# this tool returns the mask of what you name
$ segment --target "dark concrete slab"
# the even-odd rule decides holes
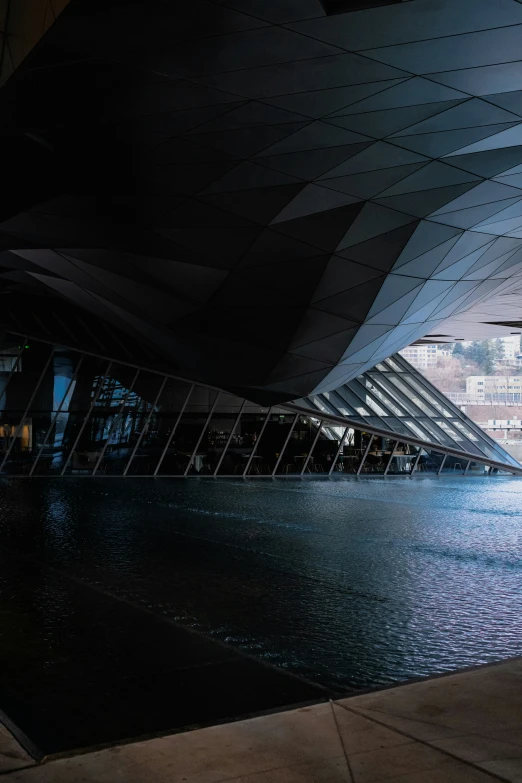
[[[143,607],[107,594],[97,587],[28,559],[4,552],[0,555],[1,567],[0,613],[4,643],[0,646],[0,706],[11,721],[46,755],[217,722],[280,707],[321,699],[328,695],[324,689],[209,639]]]

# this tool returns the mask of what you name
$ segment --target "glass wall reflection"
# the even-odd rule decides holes
[[[427,441],[437,438],[443,447],[459,448],[463,456],[446,457],[442,470],[465,470],[468,461],[481,453],[499,459],[495,449],[471,424],[455,417],[445,418],[444,407],[427,416],[420,402],[407,400],[402,388],[393,384],[392,370],[357,380],[360,396],[346,387],[303,402],[309,413],[296,413],[284,407],[261,407],[233,394],[136,367],[10,334],[0,336],[0,474],[23,476],[93,475],[108,476],[283,476],[387,473],[394,474],[440,470],[444,452],[424,451],[403,441],[408,436]],[[360,429],[317,418],[319,413],[361,419]],[[377,417],[373,406],[386,406],[386,416]],[[387,430],[388,434],[372,434],[365,428]],[[400,384],[408,381],[408,372],[401,372]]]
[[[139,429],[134,453],[127,469],[128,474],[144,476],[157,474],[166,475],[182,475],[186,467],[186,460],[180,452],[180,444],[177,431],[183,414],[194,391],[193,384],[171,378],[154,378],[152,372],[147,380],[147,388],[141,386],[142,378],[137,382],[146,406],[151,408]]]
[[[258,451],[260,445],[264,440],[264,436],[267,426],[268,410],[259,408],[251,403],[246,403],[236,426],[232,439],[226,452],[223,456],[216,475],[260,475],[260,455]]]

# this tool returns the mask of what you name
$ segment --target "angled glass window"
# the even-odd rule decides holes
[[[332,391],[312,397],[314,407],[325,415],[329,413],[345,418],[358,427],[386,431],[421,440],[427,445],[455,450],[463,454],[519,467],[516,461],[475,424],[400,355],[388,358],[363,374]],[[307,407],[306,400],[299,401]]]
[[[404,372],[404,370],[402,366],[393,358],[390,357],[385,360],[385,364],[392,370],[393,370],[397,372]]]
[[[423,388],[422,384],[409,373],[404,373],[403,377],[406,381],[409,384],[434,407],[439,411],[439,413],[447,417],[451,417],[453,415],[450,411],[435,395],[435,393],[430,393],[426,388]],[[434,392],[437,390],[433,389]]]
[[[406,418],[405,423],[410,429],[413,434],[418,438],[425,441],[430,441],[430,435],[424,430],[420,427],[420,422],[416,422]]]
[[[403,408],[396,405],[390,396],[385,394],[384,391],[374,384],[370,378],[361,376],[357,380],[365,385],[365,386],[374,396],[391,410],[396,416],[404,416],[406,412]]]
[[[392,383],[406,396],[408,396],[417,407],[426,415],[432,417],[438,415],[437,411],[434,407],[430,407],[422,397],[404,383],[395,375],[390,373],[386,378]]]

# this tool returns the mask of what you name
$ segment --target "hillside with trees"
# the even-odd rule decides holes
[[[448,356],[439,356],[436,365],[423,370],[423,374],[438,388],[443,392],[464,392],[466,388],[466,377],[473,375],[506,375],[506,367],[500,363],[504,354],[502,342],[496,339],[491,339],[480,341],[474,341],[466,346],[459,342],[454,344],[452,354]],[[522,368],[509,370],[509,374],[522,374]]]

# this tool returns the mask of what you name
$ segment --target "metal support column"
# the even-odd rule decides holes
[[[422,451],[422,450],[421,446],[420,448],[419,446],[417,455],[410,471],[410,477],[414,473],[417,468],[418,463],[420,459]]]
[[[463,472],[463,476],[465,476],[466,475],[471,464],[471,460],[469,460],[466,465],[466,467],[464,471]]]
[[[374,435],[372,434],[370,438],[364,453],[360,464],[357,470],[356,475],[359,476],[363,467],[364,463],[369,452],[371,446],[374,439]]]
[[[69,382],[65,393],[46,433],[44,440],[28,475],[32,476],[38,462],[45,447],[46,446],[51,433],[58,420],[58,418],[67,399],[73,383],[76,381],[78,372],[84,359],[84,355],[82,355],[79,360]]]
[[[54,355],[54,345],[51,349],[49,356],[42,370],[38,380],[24,411],[23,415],[15,431],[15,433],[4,455],[4,457],[0,465],[0,472],[1,472],[19,436],[28,413],[32,405],[42,381],[47,370]]]
[[[346,437],[348,434],[350,428],[346,427],[341,437],[339,445],[334,459],[328,473],[328,477],[332,474],[345,442]]]
[[[157,404],[160,398],[168,378],[165,376],[160,386],[160,388],[151,406],[151,408],[146,418],[134,448],[123,473],[124,478],[126,476],[132,461],[140,445],[142,439],[146,431]]]
[[[62,469],[60,475],[63,476],[73,455],[77,445],[100,394],[106,379],[108,376],[111,370],[113,362],[111,360],[107,366],[105,373],[101,379],[90,406],[88,412],[84,418],[77,436],[69,453]]]
[[[444,454],[443,458],[436,475],[439,476],[444,466],[447,456],[447,454]]]
[[[217,465],[213,474],[213,477],[216,477],[222,462],[225,456],[230,444],[238,424],[244,408],[246,404],[246,400],[244,399],[241,405],[237,416],[235,420],[232,428],[223,451],[218,461]]]
[[[303,465],[300,476],[304,474],[308,466],[309,461],[312,455],[314,449],[323,427],[322,422],[318,428],[318,429],[310,450],[306,458],[303,462]]]
[[[273,405],[268,410],[267,414],[260,431],[259,436],[253,446],[252,451],[247,461],[244,471],[242,475],[245,478],[248,473],[252,460],[256,453],[257,449],[269,420],[273,410]]]
[[[179,423],[187,405],[190,397],[194,388],[195,388],[195,384],[192,384],[189,390],[186,398],[179,413],[173,428],[167,440],[167,442],[161,455],[155,470],[153,476],[157,475],[165,456],[172,441],[172,439],[177,429]]]
[[[286,438],[281,451],[275,465],[271,475],[275,476],[278,467],[280,463],[286,448],[294,429],[300,415],[301,414],[296,414]]]
[[[220,392],[218,392],[212,405],[209,413],[201,433],[195,446],[186,468],[183,475],[186,476],[189,470],[192,465],[193,461],[201,442],[210,422],[212,416],[220,396]]]
[[[110,440],[112,433],[124,410],[126,404],[132,392],[140,371],[141,370],[137,370],[133,378],[130,386],[114,417],[109,429],[105,443],[91,475],[95,475],[102,461]]]
[[[384,472],[384,476],[386,476],[391,465],[393,459],[395,455],[395,453],[400,441],[396,440],[393,447],[388,461]]]

